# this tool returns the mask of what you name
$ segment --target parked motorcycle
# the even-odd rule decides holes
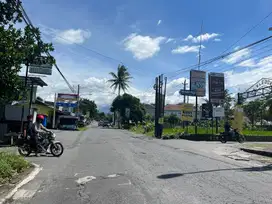
[[[57,157],[61,156],[63,154],[64,148],[61,142],[55,140],[56,136],[55,133],[51,132],[47,133],[40,133],[42,134],[38,136],[39,140],[38,149],[38,153],[51,153],[53,156]],[[33,152],[33,148],[31,146],[31,141],[29,136],[25,138],[20,135],[20,138],[18,138],[17,147],[18,145],[18,151],[20,155],[24,156],[28,156]]]
[[[233,134],[229,134],[224,132],[221,132],[219,136],[219,139],[221,143],[225,143],[229,140],[235,139],[233,140],[240,142],[238,143],[242,143],[246,140],[245,139],[244,135],[240,134],[237,129],[234,129],[230,131],[233,131]]]

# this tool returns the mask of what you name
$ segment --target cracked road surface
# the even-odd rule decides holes
[[[74,204],[83,203],[106,204],[232,204],[272,204],[272,166],[248,161],[238,161],[216,154],[211,150],[211,146],[221,146],[225,144],[216,143],[194,142],[182,140],[163,141],[135,135],[126,131],[121,130],[103,129],[93,127],[81,133],[67,131],[59,132],[57,136],[66,147],[63,155],[59,158],[50,157],[28,158],[36,163],[41,165],[43,169],[35,179],[18,191],[10,203],[17,204],[21,203],[40,204]]]

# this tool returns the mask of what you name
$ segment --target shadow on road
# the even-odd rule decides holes
[[[175,173],[163,174],[156,177],[159,179],[169,179],[178,177],[186,175],[195,174],[208,173],[212,172],[229,171],[240,171],[257,172],[272,171],[272,164],[268,164],[270,165],[267,165],[259,167],[240,168],[234,168],[220,169],[208,170],[192,172],[180,173]]]

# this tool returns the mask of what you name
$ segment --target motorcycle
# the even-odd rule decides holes
[[[38,137],[39,142],[38,145],[38,153],[51,153],[52,155],[56,157],[60,157],[63,154],[64,148],[60,141],[56,141],[55,139],[56,137],[55,133],[51,132],[47,133],[41,133]],[[31,145],[31,140],[29,136],[28,135],[25,139],[21,134],[19,139],[18,137],[17,147],[18,145],[18,151],[20,155],[24,156],[28,156],[32,153],[33,149]]]
[[[219,139],[221,143],[225,143],[229,140],[234,139],[234,140],[240,142],[238,143],[242,143],[246,140],[245,139],[244,135],[240,134],[237,129],[234,129],[230,131],[233,131],[233,134],[229,133],[230,134],[223,132],[221,132],[219,136]]]

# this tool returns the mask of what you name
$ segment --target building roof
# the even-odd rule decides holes
[[[165,106],[165,111],[171,111],[169,110],[174,111],[181,111],[181,105],[171,104],[169,104]]]
[[[35,86],[39,86],[44,87],[42,86],[47,86],[47,84],[39,77],[27,77],[27,85],[30,86],[33,84]],[[21,81],[24,83],[25,81],[25,76],[19,76]]]

